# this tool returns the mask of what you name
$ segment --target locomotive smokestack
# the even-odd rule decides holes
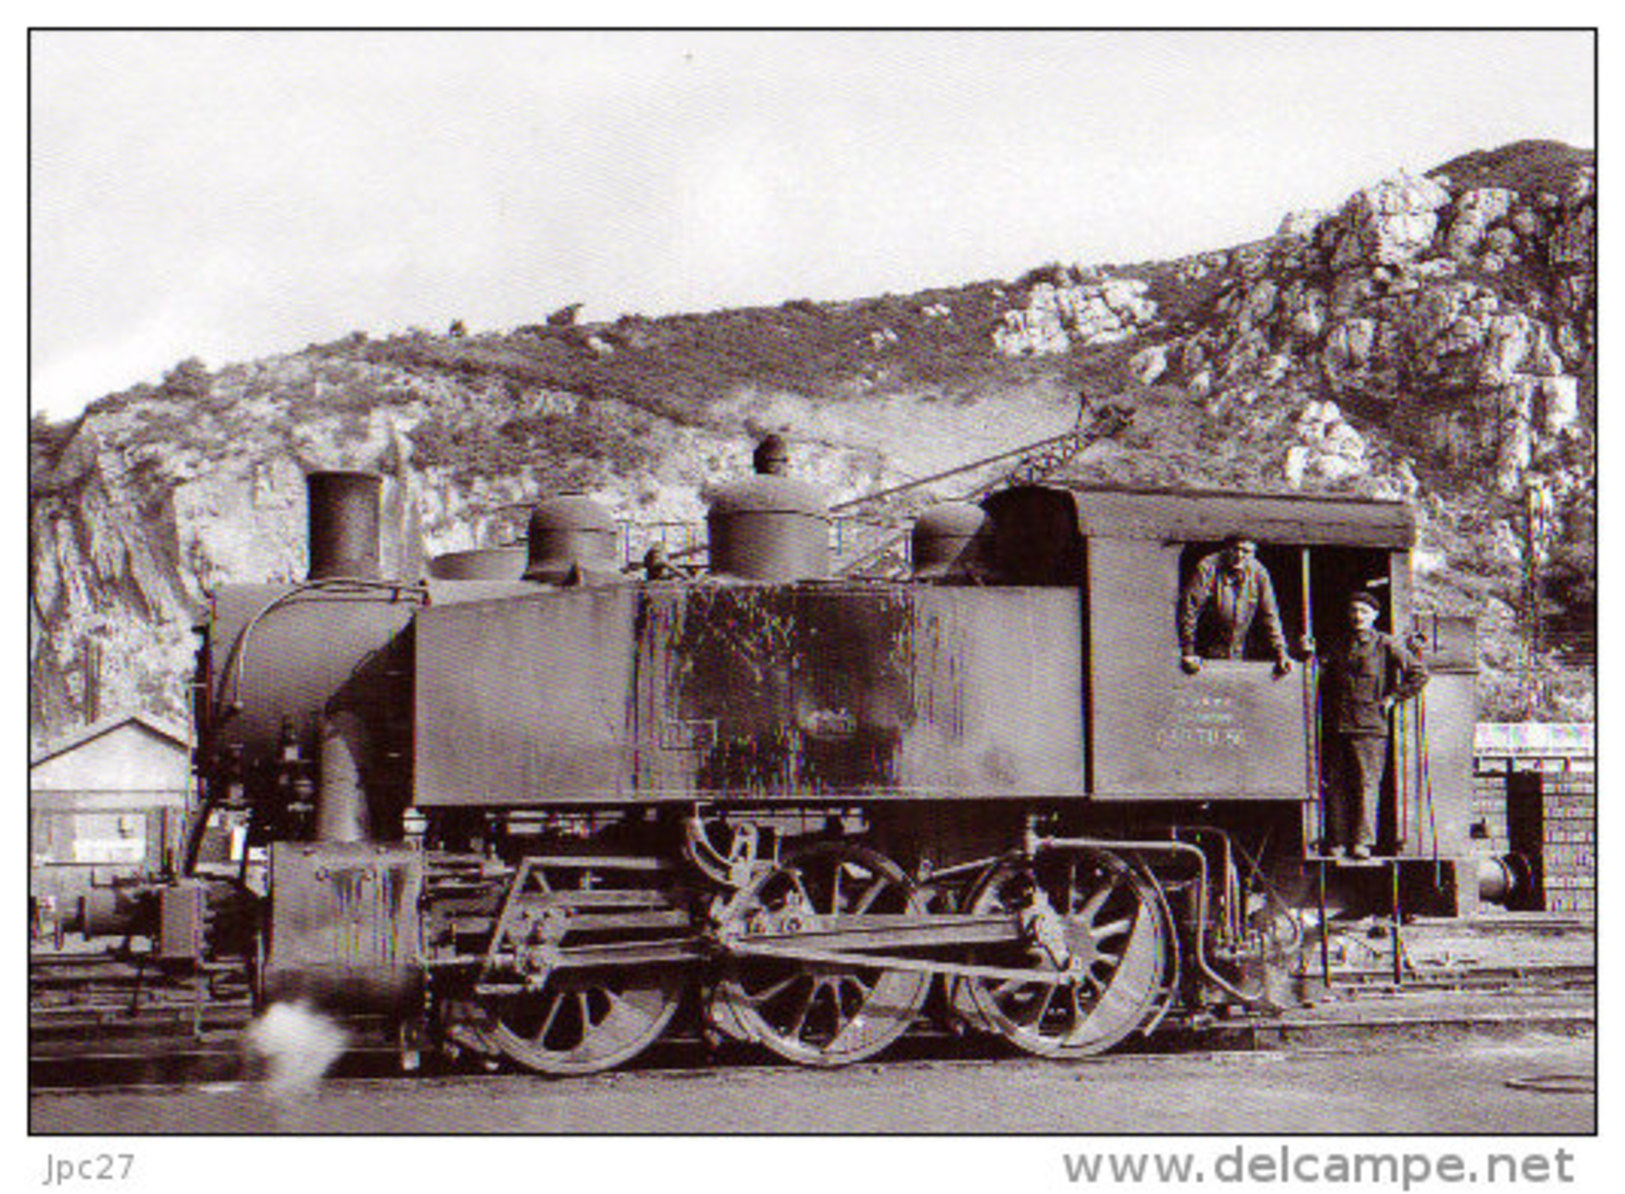
[[[307,475],[309,579],[357,578],[374,579],[380,576],[381,477],[371,473],[351,471],[317,471]]]

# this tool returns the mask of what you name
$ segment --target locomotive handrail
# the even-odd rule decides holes
[[[1427,806],[1431,858],[1436,865],[1439,860],[1439,843],[1436,814],[1431,783],[1427,718],[1426,689],[1416,695],[1417,719],[1417,735],[1419,759],[1419,797]]]
[[[1007,474],[973,488],[957,500],[976,501],[1001,485],[1014,484],[1037,484],[1098,440],[1117,434],[1132,423],[1134,414],[1132,409],[1109,404],[1090,410],[1087,393],[1080,393],[1079,409],[1073,427],[1064,433],[926,477],[913,480],[839,503],[830,508],[833,513],[853,508],[1014,457],[1021,458]],[[905,530],[882,541],[841,567],[842,575],[849,575],[892,551],[909,533]],[[1085,415],[1093,414],[1091,422],[1085,427]]]
[[[1077,438],[1077,426],[1062,434],[1027,444],[923,477],[917,478],[831,505],[829,509],[832,514],[864,505],[995,463],[1016,457],[1024,457]]]
[[[346,577],[303,582],[268,602],[254,613],[244,625],[229,653],[216,690],[216,705],[229,717],[240,711],[242,677],[252,632],[270,613],[291,603],[294,598],[315,593],[327,596],[346,596],[366,600],[380,590],[391,591],[394,600],[401,600],[405,594],[422,602],[427,602],[427,589],[422,582],[412,582]],[[228,678],[232,681],[232,698],[229,703],[223,700]]]

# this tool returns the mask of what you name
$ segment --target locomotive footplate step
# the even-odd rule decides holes
[[[1580,1033],[1595,1031],[1596,1005],[1594,991],[1481,991],[1418,990],[1405,992],[1358,993],[1291,1008],[1253,1023],[1254,1027],[1301,1035],[1340,1031],[1371,1032],[1382,1030],[1478,1031],[1504,1033],[1514,1031]]]

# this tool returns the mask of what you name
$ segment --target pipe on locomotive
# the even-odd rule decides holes
[[[1098,850],[1128,852],[1172,854],[1195,860],[1197,867],[1197,880],[1194,885],[1197,903],[1194,917],[1194,959],[1199,969],[1208,980],[1244,1003],[1260,1003],[1269,997],[1266,987],[1250,992],[1236,986],[1212,969],[1205,950],[1205,931],[1209,898],[1208,862],[1206,854],[1196,845],[1176,840],[1136,840],[1039,835],[1030,825],[1025,836],[1024,849],[1029,856],[1044,850]]]
[[[365,722],[352,710],[336,710],[322,717],[316,751],[318,773],[315,841],[321,842],[362,843],[371,839],[369,806],[363,780],[370,757],[368,737]]]

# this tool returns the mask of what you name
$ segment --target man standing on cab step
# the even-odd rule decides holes
[[[1334,856],[1347,849],[1357,861],[1370,858],[1375,842],[1378,804],[1387,757],[1390,715],[1396,704],[1418,694],[1429,679],[1424,664],[1394,637],[1375,629],[1381,602],[1370,592],[1361,589],[1350,596],[1348,610],[1350,633],[1348,640],[1327,658],[1327,720],[1333,762],[1327,812],[1328,846]]]

